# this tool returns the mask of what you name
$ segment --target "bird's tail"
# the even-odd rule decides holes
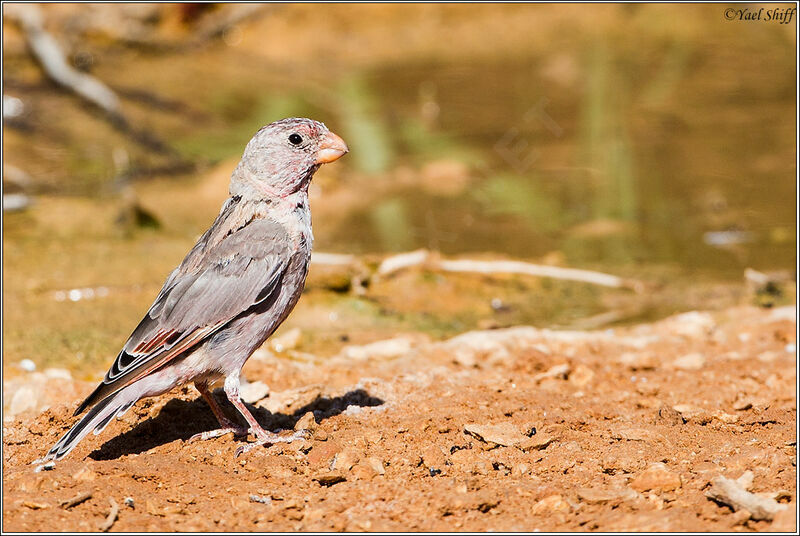
[[[43,462],[60,459],[66,455],[92,430],[97,436],[114,418],[123,414],[139,399],[139,394],[130,389],[123,389],[102,400],[90,409],[82,419],[78,422],[64,435],[58,441],[42,459],[36,462]]]

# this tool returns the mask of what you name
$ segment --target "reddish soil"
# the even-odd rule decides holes
[[[560,332],[522,328],[476,332],[439,344],[412,338],[409,350],[392,343],[315,364],[260,354],[245,367],[245,377],[267,383],[273,391],[254,406],[261,421],[274,429],[292,427],[311,410],[316,418],[312,440],[256,449],[236,459],[233,453],[243,440],[229,436],[188,444],[189,436],[215,426],[211,412],[192,387],[142,402],[98,436],[90,436],[52,469],[36,472],[33,463],[70,426],[78,397],[38,414],[27,413],[3,425],[3,531],[95,531],[102,527],[114,501],[120,509],[110,531],[468,530],[477,531],[707,531],[794,531],[796,508],[796,316],[794,306],[773,311],[741,307],[718,313],[691,313],[644,326],[596,332]],[[787,508],[770,521],[758,521],[706,497],[710,480],[718,475],[737,478],[749,469],[754,475],[751,492],[777,494]],[[61,504],[86,492],[90,497],[70,507]],[[79,383],[76,393],[83,394],[93,386]]]

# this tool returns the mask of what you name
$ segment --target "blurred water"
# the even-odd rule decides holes
[[[663,51],[654,63],[622,57],[600,42],[593,49],[503,63],[418,66],[414,69],[385,69],[361,75],[359,97],[368,92],[374,108],[391,111],[371,118],[382,132],[391,131],[395,137],[365,135],[364,151],[371,155],[380,139],[391,146],[378,151],[382,165],[362,164],[364,171],[389,170],[393,163],[440,158],[470,162],[466,185],[444,195],[416,183],[394,191],[391,197],[350,215],[336,232],[325,234],[329,247],[343,251],[397,251],[426,246],[449,253],[489,251],[530,258],[561,250],[570,264],[675,263],[688,270],[703,269],[720,275],[741,277],[743,267],[792,268],[796,258],[796,158],[794,128],[795,100],[792,70],[779,61],[767,61],[745,71],[702,49],[677,46]],[[353,128],[348,139],[356,152],[361,144],[361,134]],[[398,155],[392,163],[386,155]]]
[[[173,102],[174,111],[152,113],[141,123],[153,122],[187,160],[213,162],[236,157],[257,127],[282,116],[305,115],[328,121],[350,143],[351,153],[341,163],[344,188],[351,171],[376,181],[374,190],[362,180],[357,187],[370,202],[345,212],[331,228],[319,228],[317,248],[348,253],[398,251],[425,246],[448,253],[487,251],[530,259],[558,251],[570,265],[604,265],[664,263],[739,277],[746,266],[765,269],[793,267],[796,259],[796,107],[795,36],[789,27],[727,22],[716,5],[682,9],[660,6],[597,7],[589,14],[555,6],[519,6],[490,13],[510,15],[481,23],[479,8],[441,6],[428,12],[472,23],[465,49],[498,41],[498,50],[483,45],[478,54],[444,54],[437,52],[439,18],[417,28],[394,21],[370,47],[357,48],[372,30],[367,9],[334,10],[332,6],[314,14],[315,35],[309,37],[278,13],[262,22],[288,50],[302,42],[335,43],[362,58],[335,70],[324,70],[325,59],[308,55],[280,64],[254,54],[275,45],[258,25],[244,37],[250,51],[226,42],[177,54],[152,55],[136,52],[118,56],[122,70],[100,60],[104,49],[96,50],[98,77],[112,80],[125,95],[151,92],[158,102]],[[67,191],[93,193],[114,174],[107,138],[85,127],[71,138],[60,131],[49,135],[63,141],[44,176]],[[504,30],[519,24],[545,36],[516,48],[504,44]],[[20,139],[18,149],[30,169],[49,161],[36,152],[26,156],[27,146],[41,147],[49,124],[42,121],[31,145]],[[350,17],[354,34],[338,26],[331,17]],[[146,162],[152,156],[130,149],[132,162]],[[421,16],[423,8],[407,7],[408,17]],[[407,31],[410,42],[397,41]]]

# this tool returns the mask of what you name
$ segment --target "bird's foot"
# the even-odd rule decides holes
[[[311,431],[303,429],[288,435],[280,435],[272,432],[264,431],[261,433],[255,434],[257,438],[255,442],[238,447],[235,452],[235,458],[259,446],[266,445],[270,445],[278,443],[290,443],[296,440],[303,440],[311,438]]]
[[[234,425],[230,425],[222,428],[207,431],[196,434],[189,438],[188,442],[193,442],[197,440],[206,440],[222,436],[231,433],[236,437],[246,436],[251,431],[247,428]]]

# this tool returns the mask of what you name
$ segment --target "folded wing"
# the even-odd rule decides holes
[[[78,408],[75,414],[130,384],[196,346],[241,314],[263,301],[279,288],[279,284],[290,259],[289,240],[284,228],[271,220],[256,220],[248,223],[205,251],[196,247],[178,268],[171,274],[148,312],[129,338],[99,386]],[[197,254],[202,256],[198,263]]]

